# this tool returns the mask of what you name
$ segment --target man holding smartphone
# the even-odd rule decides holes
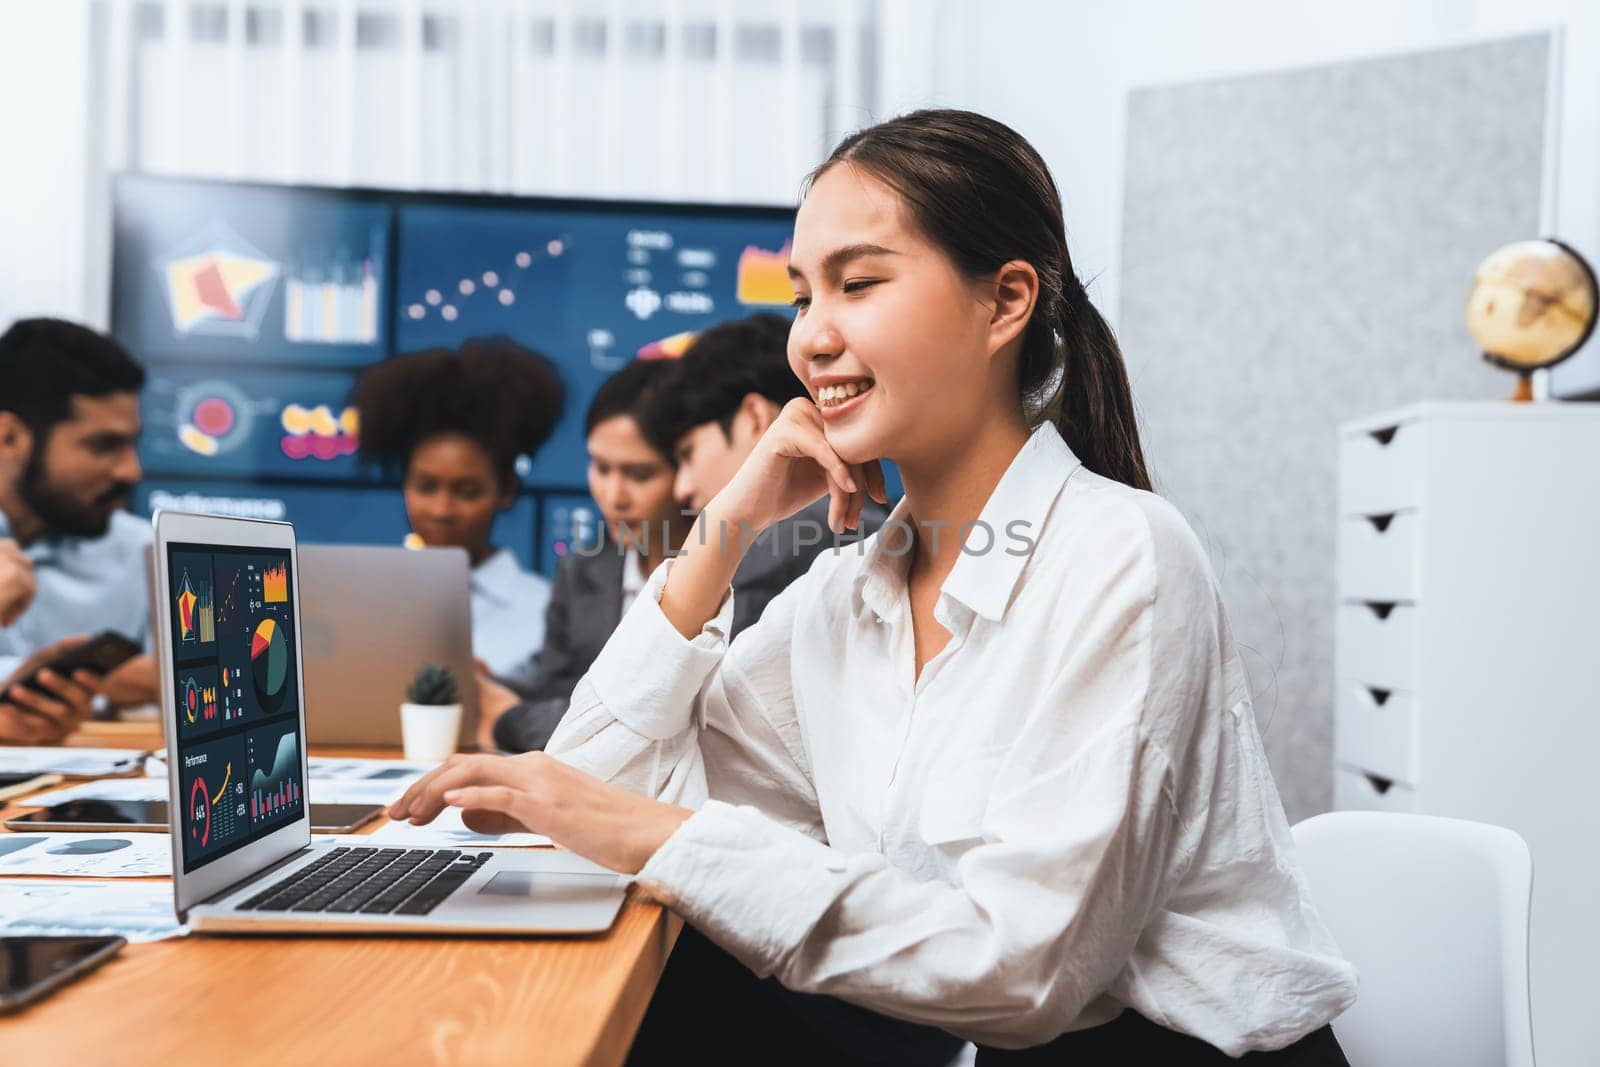
[[[101,691],[102,680],[87,670],[76,670],[69,679],[45,666],[52,660],[84,642],[83,637],[71,637],[41,648],[21,661],[17,668],[0,685],[0,744],[41,745],[60,743],[90,715],[94,696]],[[24,684],[31,678],[34,684]]]
[[[88,328],[60,320],[39,318],[16,321],[0,338],[0,545],[11,540],[15,547],[0,551],[0,660],[0,741],[25,744],[58,739],[80,722],[87,706],[82,683],[56,676],[56,688],[41,674],[32,688],[19,685],[41,665],[68,650],[61,639],[110,629],[148,647],[149,611],[144,558],[150,525],[123,510],[142,474],[136,450],[140,430],[139,397],[145,371],[117,342]],[[113,706],[153,702],[157,692],[153,659],[147,654],[134,657],[98,681],[85,671],[74,674],[101,686]]]

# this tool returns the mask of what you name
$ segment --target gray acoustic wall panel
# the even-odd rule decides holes
[[[1514,379],[1483,364],[1462,319],[1474,266],[1499,244],[1539,234],[1551,37],[1541,34],[1439,51],[1130,93],[1122,252],[1120,328],[1157,490],[1184,511],[1211,553],[1250,672],[1258,718],[1289,817],[1294,821],[1330,807],[1336,426],[1351,417],[1422,399],[1492,399],[1510,394]]]

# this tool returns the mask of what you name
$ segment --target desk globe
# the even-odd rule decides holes
[[[1488,361],[1520,375],[1512,402],[1531,401],[1531,372],[1554,365],[1576,352],[1592,333],[1600,300],[1594,272],[1582,255],[1555,238],[1514,242],[1495,251],[1478,266],[1466,309],[1466,322]]]

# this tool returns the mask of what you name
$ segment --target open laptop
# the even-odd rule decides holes
[[[469,559],[464,549],[304,544],[298,550],[304,598],[300,605],[302,621],[300,645],[306,682],[307,728],[311,744],[398,747],[402,743],[399,708],[417,668],[427,661],[449,667],[458,682],[463,709],[459,739],[462,748],[475,744],[478,714],[472,650]]]
[[[180,920],[203,932],[519,934],[599,932],[609,928],[622,904],[627,879],[568,853],[547,849],[485,850],[384,848],[360,845],[311,844],[300,634],[301,577],[293,529],[284,523],[160,511],[155,515],[155,608],[163,727],[166,739],[175,908]],[[370,666],[352,661],[347,669],[361,672]]]

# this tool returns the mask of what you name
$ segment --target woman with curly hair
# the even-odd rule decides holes
[[[457,349],[433,349],[384,361],[364,373],[354,392],[354,402],[361,415],[361,457],[402,473],[406,511],[413,532],[425,546],[465,548],[473,567],[471,585],[474,654],[498,676],[522,682],[544,640],[545,612],[551,593],[548,580],[523,569],[509,549],[494,547],[491,538],[495,517],[515,503],[518,489],[515,467],[518,456],[532,456],[550,438],[562,410],[564,390],[554,365],[546,357],[503,338],[471,339]]]

